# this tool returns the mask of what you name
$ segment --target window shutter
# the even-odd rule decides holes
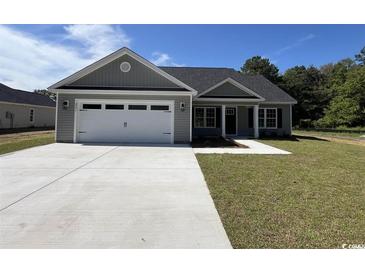
[[[277,120],[278,118],[277,122],[278,124],[277,126],[278,128],[282,128],[282,110],[283,109],[279,108],[277,110]]]
[[[192,126],[191,124],[192,128],[195,128],[195,107],[193,107],[192,110]]]
[[[248,124],[249,128],[253,128],[253,108],[249,108],[248,111]]]

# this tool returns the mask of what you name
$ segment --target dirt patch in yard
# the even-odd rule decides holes
[[[364,140],[353,138],[349,139],[351,138],[335,137],[318,137],[329,141],[335,142],[349,144],[364,146],[365,146],[365,140]]]
[[[327,140],[325,141],[335,142],[339,143],[356,145],[365,146],[365,139],[360,137],[361,138],[349,137],[342,137],[338,136],[334,137],[330,136],[311,135],[305,135],[301,134],[296,136],[301,137],[314,137],[321,140]]]
[[[231,139],[219,137],[204,137],[206,138],[201,138],[193,139],[192,146],[194,148],[222,148],[226,147],[233,148],[249,148],[246,146],[235,142]]]
[[[3,135],[13,134],[24,133],[33,133],[45,131],[54,131],[54,127],[29,127],[25,128],[20,128],[4,129],[0,129],[0,136]]]

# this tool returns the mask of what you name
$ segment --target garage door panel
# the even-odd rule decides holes
[[[171,139],[171,135],[165,133],[171,133],[171,114],[167,115],[160,112],[158,113],[154,111],[148,111],[134,110],[132,111],[128,111],[127,117],[125,119],[127,126],[123,128],[124,130],[126,140],[138,142],[168,143],[169,143]]]
[[[126,103],[123,109],[114,110],[104,108],[106,103],[102,103],[102,109],[88,109],[79,111],[78,120],[78,142],[109,142],[142,143],[171,143],[173,137],[172,126],[172,122],[173,116],[171,111],[161,110],[151,110],[151,106],[146,104],[142,101],[133,103],[133,105],[148,105],[147,110],[129,110]],[[170,105],[170,109],[173,109],[173,105]],[[106,104],[112,104],[110,101]]]
[[[79,118],[79,140],[82,142],[117,142],[121,138],[123,134],[122,129],[122,125],[117,123],[116,119],[121,119],[120,114],[116,115],[113,122],[111,119],[113,116],[106,111],[99,111],[90,110],[86,111],[81,111]]]

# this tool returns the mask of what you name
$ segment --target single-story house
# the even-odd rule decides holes
[[[55,117],[56,103],[48,97],[46,96],[26,91],[14,89],[0,83],[0,129],[20,128],[35,127],[54,127],[55,123]]]
[[[262,76],[242,74],[231,68],[183,67],[172,67],[156,66],[144,58],[127,48],[122,48],[49,87],[50,92],[57,92],[56,138],[57,142],[123,142],[130,143],[139,142],[162,143],[190,143],[194,137],[205,136],[244,136],[257,138],[261,135],[291,135],[292,106],[296,100]]]

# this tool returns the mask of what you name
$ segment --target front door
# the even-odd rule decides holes
[[[226,134],[229,135],[235,135],[237,134],[236,131],[237,130],[236,125],[237,127],[236,119],[236,115],[237,115],[235,107],[226,107],[225,114],[225,120]]]

